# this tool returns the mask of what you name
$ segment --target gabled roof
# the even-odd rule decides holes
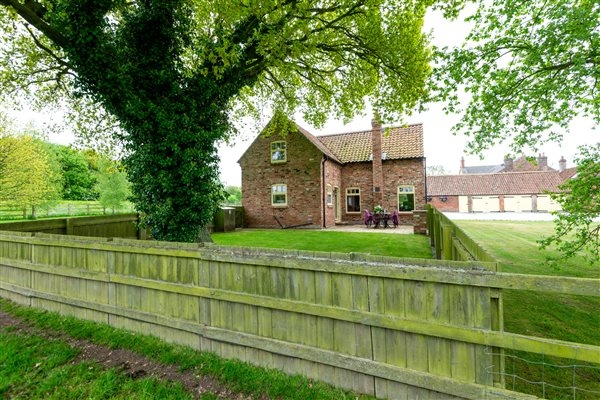
[[[475,195],[514,195],[539,194],[547,191],[554,192],[559,192],[558,187],[564,180],[558,171],[531,171],[527,172],[507,172],[491,174],[472,174],[437,176],[427,176],[427,195],[432,196]]]
[[[339,163],[343,163],[319,140],[319,139],[303,128],[296,124],[299,131],[301,133],[310,141],[322,152],[329,158]]]
[[[560,172],[560,175],[563,180],[566,180],[574,177],[577,173],[577,167],[566,168],[563,172]]]
[[[372,156],[372,138],[373,130],[318,136],[317,139],[339,159],[341,163],[361,162],[370,161]],[[414,124],[403,127],[384,128],[384,132],[382,140],[382,153],[385,153],[386,160],[424,157],[423,142],[423,128],[422,124]]]

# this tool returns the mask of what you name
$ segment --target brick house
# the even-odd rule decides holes
[[[402,224],[413,224],[413,210],[423,210],[425,201],[425,165],[422,124],[393,128],[382,128],[380,124],[372,122],[372,130],[316,137],[300,127],[284,136],[275,133],[267,137],[261,133],[253,142],[239,160],[242,171],[242,201],[247,227],[281,227],[302,226],[318,228],[333,226],[337,223],[362,224],[364,210],[373,210],[377,204],[391,211],[398,207]]]

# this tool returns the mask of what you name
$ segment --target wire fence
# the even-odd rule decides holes
[[[484,373],[497,379],[493,380],[503,382],[506,388],[518,392],[532,394],[543,399],[585,400],[600,399],[600,364],[590,364],[532,353],[513,351],[500,351],[496,348],[486,347],[485,353],[495,360],[503,360],[504,368],[500,368],[496,365],[489,365],[484,367]]]

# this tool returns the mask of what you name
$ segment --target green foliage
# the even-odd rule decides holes
[[[575,160],[577,167],[577,172],[575,176],[565,182],[561,187],[562,191],[550,196],[561,205],[562,211],[554,213],[556,217],[555,230],[553,235],[541,241],[543,249],[554,244],[566,257],[572,257],[580,253],[585,254],[590,265],[600,265],[600,212],[600,143],[589,146],[581,146],[579,156]]]
[[[463,86],[469,98],[462,120],[454,128],[455,132],[464,133],[472,139],[468,147],[474,152],[479,152],[495,144],[511,139],[513,150],[517,152],[525,146],[534,148],[547,140],[560,140],[562,137],[557,128],[568,129],[569,123],[577,116],[588,116],[598,123],[600,119],[600,99],[597,93],[597,84],[600,74],[600,2],[588,0],[556,0],[549,2],[542,0],[521,1],[494,0],[479,2],[479,8],[468,20],[476,24],[463,47],[452,49],[442,49],[437,54],[441,67],[434,73],[438,99],[447,102],[446,110],[450,112],[462,112],[463,104],[456,91]]]
[[[96,183],[96,179],[89,165],[88,160],[84,154],[69,147],[56,145],[58,148],[58,154],[63,176],[63,188],[62,199],[67,200],[94,200],[98,198],[98,193],[93,189]]]
[[[100,195],[99,196],[99,202],[104,208],[115,210],[120,209],[131,195],[130,184],[125,173],[117,163],[104,161],[99,166],[100,170],[97,179],[96,189]]]
[[[226,204],[231,205],[240,205],[242,200],[242,195],[241,188],[242,187],[229,185],[224,188],[225,193],[224,195],[226,203]]]
[[[462,48],[439,50],[437,56],[440,66],[434,73],[434,83],[437,99],[446,102],[446,112],[463,112],[463,118],[453,129],[470,137],[468,148],[474,153],[479,153],[497,143],[510,142],[513,152],[519,152],[528,147],[535,149],[544,142],[563,140],[560,130],[567,131],[574,117],[585,116],[600,124],[600,97],[597,92],[600,75],[600,2],[590,0],[555,0],[551,2],[543,0],[520,1],[512,0],[480,0],[478,9],[468,20],[475,24]],[[578,170],[583,175],[564,186],[567,193],[556,196],[565,213],[559,213],[555,234],[541,243],[546,244],[557,243],[564,256],[569,257],[579,251],[588,252],[591,262],[598,261],[598,227],[591,221],[599,216],[597,177]],[[456,91],[463,87],[469,99],[466,109]],[[588,149],[596,152],[596,161],[587,162],[585,167],[597,171],[597,144]],[[589,157],[592,153],[584,153],[583,158]],[[590,142],[597,141],[597,135]]]
[[[13,136],[0,131],[0,202],[18,207],[33,207],[58,198],[58,187],[55,183],[57,179],[46,154],[38,141],[29,136]]]
[[[133,199],[155,238],[161,240],[196,241],[222,199],[222,188],[218,179],[216,143],[229,138],[233,131],[231,119],[243,115],[260,115],[266,106],[288,116],[299,109],[308,121],[321,126],[329,116],[347,119],[364,110],[368,100],[378,111],[384,122],[409,112],[425,98],[430,56],[427,37],[421,31],[426,7],[440,3],[451,13],[461,1],[448,6],[446,2],[433,0],[392,1],[382,0],[368,2],[348,0],[315,4],[309,0],[276,2],[251,0],[242,4],[230,1],[210,2],[152,0],[143,2],[42,0],[35,15],[15,0],[0,0],[2,7],[0,20],[4,41],[0,63],[7,71],[1,81],[13,80],[9,91],[35,93],[33,87],[64,87],[73,95],[68,98],[83,110],[82,104],[95,104],[119,122],[113,137],[122,141],[127,154],[124,163],[132,185]],[[39,37],[20,23],[23,18],[44,34]],[[38,69],[46,79],[35,79]],[[10,57],[14,54],[21,55],[19,63]]]

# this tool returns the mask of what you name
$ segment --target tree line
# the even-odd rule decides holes
[[[102,206],[108,209],[119,209],[130,195],[130,185],[120,162],[112,159],[93,150],[79,150],[68,146],[51,143],[42,139],[34,133],[16,133],[0,129],[0,204],[11,207],[28,208],[38,208],[48,206],[59,200],[86,201],[99,201]]]

